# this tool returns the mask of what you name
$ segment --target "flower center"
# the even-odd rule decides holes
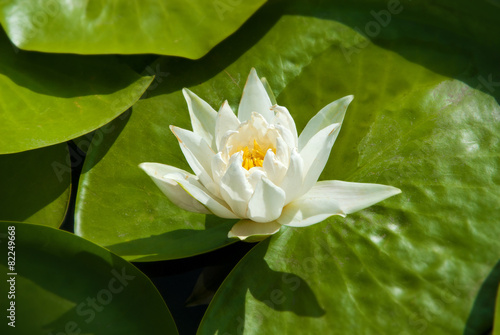
[[[241,151],[243,151],[243,160],[242,165],[245,169],[249,170],[254,167],[262,167],[264,158],[267,150],[271,149],[276,154],[276,149],[270,147],[263,151],[254,138],[253,148],[251,149],[246,145]]]

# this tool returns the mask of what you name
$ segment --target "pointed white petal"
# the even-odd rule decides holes
[[[182,91],[188,106],[193,131],[200,136],[215,150],[215,143],[214,135],[217,113],[208,103],[186,88],[185,87]]]
[[[304,163],[304,176],[302,188],[302,194],[306,193],[317,181],[327,162],[333,145],[338,135],[340,128],[340,124],[336,123],[328,126],[319,131],[316,135],[313,136],[307,144],[300,152],[302,158]]]
[[[325,193],[328,193],[331,198],[335,199],[343,213],[348,214],[364,209],[390,197],[401,193],[400,189],[387,185],[367,183],[360,183],[330,180],[318,182],[314,187]]]
[[[278,105],[274,105],[271,109],[275,112],[275,116],[271,124],[283,126],[285,129],[289,130],[291,135],[292,135],[294,147],[298,147],[298,136],[296,126],[294,121],[287,108]]]
[[[264,158],[263,165],[262,167],[266,174],[269,179],[276,185],[280,185],[287,171],[287,167],[276,158],[276,156],[272,150],[268,150]]]
[[[281,225],[274,221],[272,222],[261,223],[248,220],[241,220],[234,225],[228,234],[228,237],[231,238],[237,237],[241,240],[248,242],[256,242],[260,241],[277,232],[281,227]]]
[[[229,131],[233,131],[237,129],[240,124],[238,119],[233,112],[231,108],[226,100],[221,107],[217,115],[215,127],[216,144],[217,150],[221,151],[221,141],[225,134]]]
[[[261,77],[261,81],[269,97],[272,104],[275,105],[277,104],[275,96],[273,91],[268,81],[265,77]]]
[[[163,167],[159,167],[156,165],[162,165],[155,163],[142,163],[141,168],[147,172],[151,176],[156,178],[155,169],[158,174],[167,172],[167,173],[158,179],[177,183],[189,196],[195,199],[204,206],[212,213],[217,216],[224,218],[237,218],[237,216],[224,204],[211,195],[209,191],[198,181],[196,177],[182,170],[172,167],[164,165]],[[173,194],[171,199],[169,194],[165,193],[176,205],[178,200],[173,199],[177,195]],[[168,189],[161,188],[164,192]],[[183,193],[178,193],[178,195]]]
[[[347,108],[351,101],[353,100],[354,96],[350,95],[333,102],[326,106],[322,109],[309,121],[299,137],[298,142],[299,151],[302,150],[312,137],[322,129],[332,124],[337,123],[342,124]]]
[[[229,165],[225,173],[220,182],[220,192],[222,197],[230,207],[235,214],[242,218],[246,217],[246,213],[248,202],[252,194],[253,190],[246,176],[247,172],[242,166],[242,152],[234,153],[230,160]]]
[[[188,163],[195,174],[200,180],[202,184],[214,194],[218,195],[218,188],[213,181],[212,176],[211,163],[212,159],[215,154],[210,147],[202,137],[195,133],[184,129],[173,126],[169,127],[179,141],[180,147]]]
[[[254,192],[248,204],[247,216],[250,220],[258,222],[268,222],[276,220],[281,214],[285,199],[285,192],[270,181],[264,177],[257,184]]]
[[[311,225],[320,222],[333,215],[338,215],[345,216],[336,200],[320,190],[316,190],[314,186],[310,191],[301,197],[293,201],[284,207],[281,215],[277,220],[280,224],[295,227],[302,227]]]
[[[179,207],[185,210],[198,213],[209,214],[210,212],[206,207],[190,195],[174,180],[169,178],[165,178],[166,175],[177,174],[184,178],[189,183],[200,186],[196,176],[177,168],[167,165],[156,163],[142,163],[138,166],[149,175],[162,192],[166,195],[169,200]]]
[[[399,189],[390,186],[375,184],[354,183],[339,181],[320,181],[310,191],[300,198],[290,203],[284,208],[281,216],[277,221],[281,224],[290,226],[301,227],[311,225],[320,222],[333,215],[339,215],[343,216],[365,208],[394,195],[401,193]]]
[[[285,204],[287,204],[293,200],[303,195],[302,191],[302,187],[304,175],[304,163],[302,158],[295,148],[291,154],[290,160],[290,164],[287,171],[285,176],[279,186],[284,190],[286,195]]]
[[[238,110],[238,119],[242,122],[249,120],[252,112],[256,112],[260,114],[269,122],[274,118],[274,112],[270,110],[272,104],[264,86],[258,77],[256,70],[252,68],[244,88],[243,93]]]

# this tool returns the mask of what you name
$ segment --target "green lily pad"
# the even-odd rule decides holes
[[[499,291],[500,293],[500,286],[499,289],[497,293],[497,295],[495,307],[494,326],[493,325],[492,335],[496,335],[500,334],[500,296]]]
[[[112,0],[73,3],[70,7],[62,0],[45,1],[41,0],[7,0],[0,3],[0,20],[14,44],[21,49],[57,53],[100,54],[127,54],[150,53],[179,56],[190,58],[199,58],[239,28],[265,1],[215,0],[179,1],[146,0],[139,2]]]
[[[0,155],[0,185],[2,186],[0,196],[0,221],[20,221],[50,226],[58,228],[64,219],[69,202],[71,179],[71,164],[67,145],[64,143],[48,147],[15,154]]]
[[[0,55],[0,101],[2,120],[0,124],[0,154],[13,153],[56,144],[78,137],[104,125],[115,118],[136,102],[152,81],[152,76],[140,76],[126,66],[117,62],[115,57],[87,57],[71,55],[55,55],[26,52],[14,49],[7,37],[0,30],[0,47],[3,51]]]
[[[496,305],[495,310],[494,322],[493,335],[497,335],[500,334],[500,286],[499,289],[497,293]]]
[[[7,279],[15,278],[5,285],[5,295],[1,303],[4,315],[11,316],[11,311],[5,312],[13,302],[15,306],[15,329],[7,324],[14,319],[4,319],[0,327],[2,333],[39,334],[143,334],[146,329],[148,334],[177,334],[175,324],[167,307],[156,289],[149,279],[134,266],[106,250],[70,233],[47,227],[18,223],[0,222],[0,240],[4,256],[0,261],[0,269]],[[15,264],[8,264],[7,252],[14,250]],[[15,297],[9,298],[7,289],[15,291]],[[15,249],[8,243],[11,238],[15,245]]]

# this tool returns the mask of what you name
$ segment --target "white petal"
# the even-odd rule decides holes
[[[156,163],[142,163],[138,166],[145,171],[152,179],[155,183],[171,202],[183,209],[188,211],[206,214],[211,213],[206,207],[190,195],[173,179],[163,177],[166,175],[178,174],[189,183],[200,186],[196,176],[177,168],[167,165]]]
[[[259,143],[269,139],[269,137],[274,138],[280,135],[276,129],[270,129],[268,123],[260,114],[253,112],[250,119],[240,125],[236,131],[228,131],[223,137],[221,141],[221,145],[224,146],[232,146],[236,148],[246,146],[253,142],[253,139],[257,140]],[[224,150],[222,146],[221,148],[220,152]]]
[[[276,185],[280,185],[287,171],[287,167],[281,162],[276,158],[276,156],[272,150],[268,150],[264,158],[263,164],[262,168],[263,168],[268,178]]]
[[[215,110],[206,102],[188,89],[184,88],[182,91],[188,105],[189,112],[191,120],[192,127],[194,132],[204,138],[207,143],[215,150],[215,141],[214,136],[215,126],[217,114]]]
[[[248,175],[247,179],[249,182],[252,188],[252,194],[255,189],[257,185],[261,180],[262,178],[266,176],[266,173],[262,167],[253,167],[248,171]]]
[[[249,120],[252,112],[256,112],[260,114],[269,122],[274,118],[274,112],[270,109],[272,105],[271,101],[262,83],[259,79],[255,69],[252,68],[244,88],[243,93],[238,110],[238,119],[242,122]]]
[[[222,139],[221,139],[219,152],[223,152],[223,157],[228,160],[230,156],[230,152],[232,151],[233,145],[229,143],[228,142],[231,137],[235,135],[233,134],[238,134],[238,131],[228,131],[223,137]]]
[[[180,128],[171,125],[170,128],[179,141],[180,147],[188,163],[193,171],[200,180],[202,184],[214,194],[218,195],[218,186],[213,181],[212,176],[211,163],[212,159],[215,154],[210,147],[202,137],[193,132]]]
[[[367,183],[360,183],[330,180],[318,182],[314,187],[322,190],[326,193],[329,193],[329,197],[333,197],[339,204],[342,211],[346,214],[350,214],[368,207],[390,197],[401,193],[400,189],[387,185]]]
[[[213,156],[211,163],[212,174],[212,178],[215,184],[219,184],[221,179],[224,174],[226,169],[227,169],[227,165],[226,161],[222,158],[222,153],[220,152]]]
[[[320,222],[333,215],[338,215],[345,216],[336,200],[332,196],[313,187],[308,193],[286,205],[283,209],[282,214],[277,220],[280,224],[296,227],[302,227],[311,225]]]
[[[285,199],[285,192],[266,178],[264,176],[257,185],[248,205],[247,217],[253,221],[260,222],[268,222],[276,220],[281,214]]]
[[[269,123],[266,119],[262,114],[256,112],[252,112],[249,120],[247,120],[248,125],[248,129],[252,129],[251,131],[257,133],[259,137],[264,137],[270,129],[269,128]],[[243,128],[243,127],[239,129],[237,130],[242,132]]]
[[[242,167],[242,152],[234,153],[230,160],[229,165],[224,175],[221,179],[220,186],[220,194],[235,214],[242,218],[246,217],[246,213],[248,202],[252,194],[253,190],[246,176],[247,170]]]
[[[333,102],[326,106],[322,109],[309,121],[304,129],[300,135],[298,142],[299,151],[302,150],[312,137],[322,129],[332,124],[337,123],[342,124],[347,108],[351,101],[353,100],[354,96],[350,95]]]
[[[190,175],[181,169],[172,168],[175,169],[172,173],[165,174],[162,178],[168,180],[175,181],[179,186],[185,190],[185,192],[205,206],[210,212],[217,216],[224,218],[237,218],[237,216],[224,204],[211,195],[209,191],[200,183],[194,178],[189,178]]]
[[[296,138],[294,138],[294,135],[286,128],[281,125],[275,125],[276,130],[278,131],[283,140],[287,145],[290,149],[292,149],[297,147],[296,142]]]
[[[294,147],[298,147],[298,138],[296,126],[294,120],[287,109],[287,108],[278,105],[274,105],[271,109],[275,112],[275,116],[271,124],[280,125],[289,130],[291,135],[293,139]]]
[[[326,127],[313,136],[304,148],[299,152],[304,162],[304,179],[302,187],[302,194],[306,193],[317,181],[327,162],[333,145],[338,135],[340,128],[340,124],[336,123]]]
[[[228,237],[231,238],[236,237],[242,240],[249,242],[255,242],[260,241],[264,239],[270,235],[275,234],[282,226],[275,221],[263,223],[256,222],[249,220],[241,220],[234,225],[228,234]]]
[[[276,156],[279,161],[284,165],[287,166],[289,165],[290,155],[290,148],[280,136],[276,140]]]
[[[269,83],[265,77],[261,77],[261,81],[269,97],[271,102],[273,105],[277,104],[275,96]]]
[[[300,198],[290,203],[284,208],[281,216],[277,221],[281,224],[298,227],[311,225],[320,222],[333,215],[339,215],[343,216],[365,208],[394,195],[401,193],[399,189],[389,186],[377,184],[354,183],[339,181],[320,181],[310,191]]]
[[[217,150],[221,151],[221,141],[225,134],[229,131],[233,131],[237,129],[240,124],[238,119],[233,112],[226,99],[218,112],[215,126],[215,130],[216,142]]]
[[[289,167],[283,180],[279,186],[284,190],[286,195],[285,204],[287,204],[293,200],[303,195],[303,191],[302,187],[304,175],[304,163],[302,158],[295,148],[291,154]]]

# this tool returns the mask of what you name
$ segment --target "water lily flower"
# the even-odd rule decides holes
[[[262,82],[253,68],[246,83],[236,117],[226,100],[217,113],[210,105],[188,89],[182,89],[188,106],[193,132],[170,125],[171,130],[177,138],[183,153],[194,174],[172,166],[156,163],[143,163],[139,165],[173,203],[188,211],[213,215],[230,219],[240,219],[231,229],[228,236],[250,241],[260,240],[278,231],[281,226],[302,227],[318,223],[333,215],[344,216],[372,205],[401,192],[398,188],[384,185],[331,180],[317,181],[327,162],[332,147],[339,133],[345,112],[354,96],[347,96],[331,103],[319,111],[308,123],[299,136],[294,121],[287,108],[273,104]]]

